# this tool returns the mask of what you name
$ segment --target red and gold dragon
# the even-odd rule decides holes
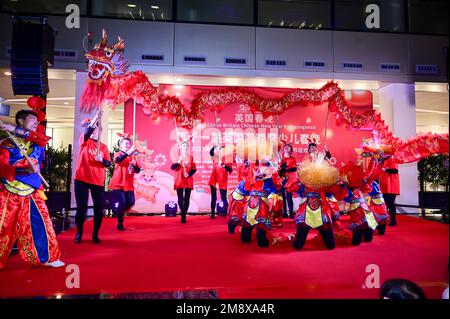
[[[335,114],[337,120],[352,129],[358,130],[363,129],[372,131],[375,140],[380,144],[389,145],[393,155],[399,163],[405,163],[414,162],[434,154],[449,154],[449,134],[422,134],[407,140],[403,140],[394,136],[382,119],[380,114],[374,111],[369,111],[362,114],[352,111],[345,100],[343,93],[336,82],[330,82],[319,89],[295,89],[280,98],[270,99],[260,96],[251,89],[232,87],[220,90],[208,90],[198,94],[187,108],[178,98],[160,93],[157,87],[153,86],[142,71],[136,71],[128,72],[128,63],[123,55],[125,45],[124,40],[119,37],[115,44],[107,46],[107,33],[103,29],[102,40],[85,56],[89,60],[88,69],[88,79],[81,100],[82,111],[89,112],[93,109],[107,105],[114,106],[132,99],[142,106],[144,113],[155,118],[162,116],[173,118],[179,127],[192,128],[197,122],[203,122],[205,110],[221,112],[227,104],[235,102],[247,103],[254,111],[260,112],[265,116],[282,113],[287,109],[295,105],[318,105],[328,102],[330,111]]]

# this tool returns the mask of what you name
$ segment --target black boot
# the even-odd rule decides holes
[[[369,227],[367,227],[367,228],[363,230],[363,238],[364,242],[371,242],[373,239],[373,229]]]
[[[266,232],[264,229],[258,228],[257,229],[257,242],[259,247],[265,247],[269,246],[269,241],[266,236]]]
[[[98,236],[98,232],[96,232],[94,231],[92,235],[92,239],[94,243],[98,244],[102,242],[101,241],[99,237]]]
[[[378,225],[377,227],[378,233],[378,235],[384,235],[386,230],[386,224],[382,225]]]
[[[186,223],[186,213],[181,213],[181,223],[184,223],[182,224]]]
[[[319,232],[324,242],[326,247],[329,249],[334,249],[335,247],[335,241],[333,233],[333,232],[330,228],[329,230],[319,229]]]
[[[360,245],[360,244],[362,240],[362,230],[358,229],[354,229],[352,235],[352,245],[356,246]]]
[[[251,238],[253,227],[242,227],[241,232],[241,242],[243,243],[247,243],[251,241]]]
[[[228,225],[228,229],[229,233],[233,234],[235,233],[235,229],[237,226],[237,224],[231,223],[229,221]]]
[[[124,231],[125,229],[123,224],[124,220],[124,213],[122,212],[118,212],[117,215],[118,222],[117,229],[120,231]]]
[[[76,235],[74,239],[75,243],[81,243],[82,239],[83,230],[81,229],[77,229],[77,231]]]
[[[286,212],[284,209],[282,217],[284,218],[288,218],[287,210]]]
[[[396,212],[390,213],[392,212],[389,212],[390,218],[391,216],[391,222],[390,220],[389,226],[395,226],[397,225],[396,218]]]
[[[290,212],[289,214],[289,218],[292,219],[296,218],[295,217],[295,216],[294,212]]]
[[[211,216],[210,217],[211,219],[215,219],[215,211],[211,211]]]
[[[297,228],[297,232],[295,240],[293,242],[293,247],[298,250],[303,248],[306,242],[307,236],[310,229],[310,228],[306,226],[298,225]]]

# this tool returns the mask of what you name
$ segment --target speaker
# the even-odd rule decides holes
[[[41,17],[37,23],[33,23],[25,20],[19,17],[13,17],[13,32],[11,54],[11,75],[13,91],[15,95],[46,95],[49,91],[47,70],[49,66],[53,66],[54,60],[54,50],[55,34],[53,29],[47,24],[46,19]]]

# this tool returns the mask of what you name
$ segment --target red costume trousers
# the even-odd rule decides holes
[[[1,184],[0,189],[0,269],[6,266],[5,265],[15,241],[18,240],[18,247],[21,258],[27,263],[31,265],[39,265],[58,260],[61,257],[52,223],[47,207],[44,200],[37,191],[27,196],[21,196],[7,191]]]

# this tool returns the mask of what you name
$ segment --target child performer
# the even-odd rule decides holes
[[[211,148],[210,153],[213,162],[213,166],[209,182],[211,193],[211,218],[214,219],[215,217],[215,212],[217,197],[217,190],[216,186],[218,185],[222,201],[224,205],[224,209],[227,211],[228,207],[227,194],[227,190],[228,174],[232,172],[231,163],[225,163],[225,156],[222,154],[225,148],[224,146],[216,145]]]
[[[17,126],[6,124],[0,122],[0,129],[11,133],[10,137],[0,141],[0,175],[1,179],[0,190],[0,269],[4,268],[14,243],[17,238],[20,257],[27,263],[31,265],[42,265],[54,267],[60,267],[65,265],[59,260],[60,252],[50,216],[45,202],[46,198],[43,189],[41,180],[38,174],[44,158],[44,148],[49,139],[44,135],[36,132],[38,124],[36,113],[30,110],[21,110],[16,113],[15,118]],[[31,165],[22,152],[26,153],[34,165]]]
[[[113,175],[110,182],[110,188],[113,192],[114,200],[113,212],[116,214],[118,221],[117,229],[121,231],[125,230],[123,223],[124,221],[124,213],[132,207],[135,203],[134,188],[134,178],[135,174],[140,172],[140,168],[137,162],[137,160],[134,154],[135,150],[131,137],[127,134],[117,133],[121,137],[118,143],[119,145],[120,151],[115,154],[114,158],[115,166]]]
[[[75,219],[77,230],[75,238],[75,243],[80,243],[82,239],[84,224],[88,207],[88,197],[90,190],[94,206],[94,227],[92,235],[92,239],[94,243],[100,243],[99,232],[103,218],[104,200],[105,168],[111,166],[110,155],[108,148],[104,143],[97,141],[100,137],[98,123],[101,110],[99,110],[92,121],[88,119],[84,120],[82,124],[85,129],[84,134],[80,136],[80,146],[77,160],[74,185],[77,208]],[[99,153],[97,153],[97,143],[100,143]]]
[[[249,191],[245,189],[245,182],[247,178],[251,173],[253,169],[253,164],[250,164],[248,160],[243,161],[237,154],[236,156],[236,160],[238,172],[238,184],[235,189],[230,195],[230,202],[228,208],[228,232],[234,234],[235,229],[238,225],[242,225],[244,213],[244,208],[248,199]]]
[[[171,169],[175,171],[174,189],[177,191],[178,205],[180,209],[181,215],[181,223],[186,223],[186,216],[189,206],[190,202],[190,198],[191,192],[193,188],[193,176],[196,172],[196,165],[193,157],[190,152],[189,140],[180,143],[180,155],[179,159],[177,163],[172,164]]]

